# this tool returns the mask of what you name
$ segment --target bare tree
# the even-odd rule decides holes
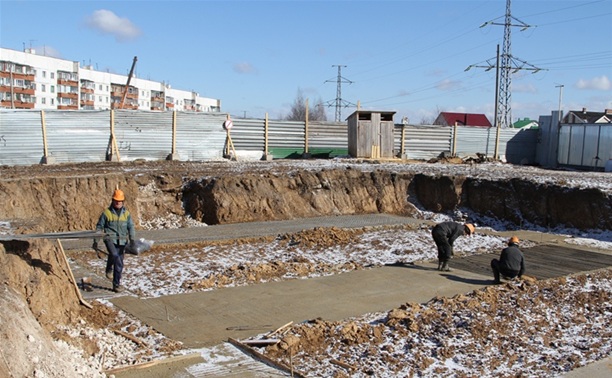
[[[302,91],[299,87],[296,96],[290,110],[290,114],[285,117],[285,120],[300,121],[304,121],[306,116],[306,101]],[[310,121],[327,121],[327,117],[324,106],[321,99],[319,98],[316,105],[312,107],[309,103],[308,110],[308,117]]]

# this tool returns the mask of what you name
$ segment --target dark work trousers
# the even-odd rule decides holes
[[[500,261],[497,259],[493,259],[491,262],[491,267],[493,271],[495,281],[498,282],[500,281],[500,274],[505,277],[511,279],[517,276],[518,276],[519,271],[504,269],[506,268],[500,265]]]
[[[444,231],[434,227],[432,231],[432,236],[437,247],[438,251],[438,258],[439,262],[447,262],[450,260],[453,253],[452,247],[448,240],[448,239]]]
[[[121,278],[124,265],[124,253],[125,245],[118,245],[109,240],[104,241],[108,252],[108,256],[106,268],[106,272],[113,271],[113,287],[117,287],[120,286]]]

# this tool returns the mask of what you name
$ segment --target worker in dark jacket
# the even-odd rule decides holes
[[[463,224],[449,221],[440,223],[435,226],[432,231],[432,236],[438,250],[438,270],[443,271],[450,271],[448,263],[454,253],[453,250],[453,244],[458,237],[465,235],[471,236],[475,230],[474,224]]]
[[[122,190],[116,189],[113,194],[110,206],[100,215],[96,228],[97,231],[103,231],[105,235],[103,240],[108,252],[108,256],[106,268],[106,277],[112,280],[113,284],[113,292],[122,292],[121,282],[125,248],[129,241],[135,240],[135,230],[133,221],[130,213],[124,206],[125,196]],[[92,248],[98,250],[98,241],[94,239]]]
[[[508,246],[502,250],[500,259],[493,259],[491,262],[491,267],[493,271],[495,283],[500,283],[500,275],[507,278],[511,279],[515,277],[520,277],[525,273],[524,255],[518,246],[519,242],[519,238],[516,236],[512,236],[508,242]]]

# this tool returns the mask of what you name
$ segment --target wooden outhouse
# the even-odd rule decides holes
[[[351,156],[357,158],[394,158],[394,134],[393,136],[394,124],[393,117],[395,113],[394,111],[357,110],[348,117],[348,151]]]

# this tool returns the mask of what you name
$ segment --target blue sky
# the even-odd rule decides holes
[[[494,23],[504,23],[506,0],[402,1],[22,1],[0,0],[1,47],[18,50],[31,47],[39,53],[92,65],[97,69],[128,75],[134,55],[138,57],[135,73],[139,78],[168,82],[175,88],[197,91],[201,96],[221,99],[222,111],[236,117],[263,118],[267,112],[272,119],[286,116],[299,91],[313,104],[321,100],[327,107],[328,119],[335,120],[338,66],[342,66],[341,99],[364,109],[396,111],[395,122],[407,116],[411,124],[432,121],[440,111],[483,113],[493,120],[495,100],[495,69],[488,71],[480,67],[495,64],[496,46],[503,47],[504,27]],[[612,106],[612,0],[512,0],[512,16],[530,27],[522,31],[518,26],[511,29],[511,52],[513,56],[543,70],[537,72],[522,70],[512,75],[512,118],[536,118],[558,108],[560,97],[564,111],[586,108],[595,112]],[[350,106],[341,109],[342,121],[356,109]]]

